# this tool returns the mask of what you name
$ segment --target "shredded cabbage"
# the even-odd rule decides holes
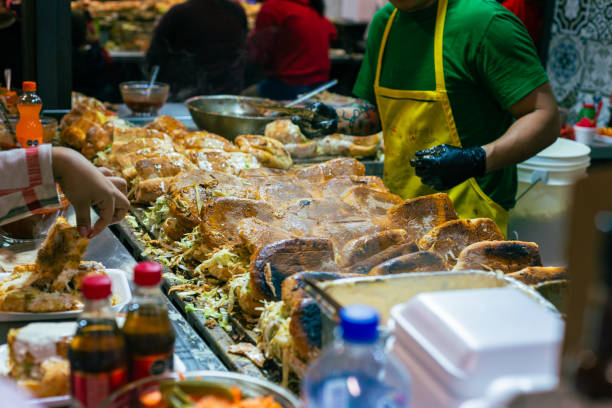
[[[163,231],[162,227],[163,221],[167,218],[170,208],[170,198],[166,196],[160,196],[155,202],[153,206],[149,207],[149,209],[145,211],[145,216],[143,220],[143,224],[153,233],[159,233]]]
[[[195,268],[194,273],[200,275],[211,275],[221,280],[226,281],[232,278],[233,272],[240,260],[239,256],[224,248],[214,253],[206,260],[202,262],[199,266]]]
[[[259,320],[255,331],[259,333],[259,339],[258,343],[267,358],[275,358],[280,361],[283,359],[283,350],[287,349],[291,347],[291,337],[289,331],[290,317],[286,315],[283,301],[277,302],[266,302]]]

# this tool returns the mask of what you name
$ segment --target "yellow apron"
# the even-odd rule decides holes
[[[443,67],[443,34],[448,0],[439,0],[434,41],[435,80],[437,85],[435,91],[419,91],[391,89],[380,86],[380,81],[383,58],[390,30],[397,13],[397,9],[393,12],[384,32],[379,54],[374,87],[379,114],[382,122],[385,149],[384,178],[385,185],[394,193],[399,195],[405,199],[435,193],[434,189],[421,183],[409,161],[417,151],[425,149],[441,144],[446,144],[461,147],[449,99],[446,91]],[[493,219],[505,235],[507,231],[508,212],[484,193],[473,177],[446,192],[451,198],[458,214],[463,218],[473,218],[484,217]]]

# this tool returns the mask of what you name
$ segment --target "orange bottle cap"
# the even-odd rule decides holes
[[[23,91],[30,92],[35,92],[37,87],[37,86],[36,82],[32,81],[24,81],[22,86],[23,90]]]

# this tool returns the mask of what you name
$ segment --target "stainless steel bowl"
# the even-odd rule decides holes
[[[276,402],[280,404],[282,408],[300,408],[301,404],[298,398],[286,389],[280,386],[268,381],[233,372],[211,371],[192,371],[181,376],[185,379],[198,380],[227,387],[236,387],[240,389],[244,397],[248,398],[273,396]],[[112,394],[102,402],[98,408],[127,408],[133,406],[133,398],[136,392],[151,391],[157,389],[160,384],[165,381],[179,378],[179,374],[168,374],[150,377],[128,384]]]
[[[258,110],[256,105],[275,105],[274,101],[262,98],[225,95],[214,95],[210,96],[198,96],[187,99],[185,103],[194,121],[199,129],[213,132],[233,141],[236,136],[246,134],[263,134],[266,125],[272,121],[289,118],[287,116],[275,115],[271,117],[262,116]]]

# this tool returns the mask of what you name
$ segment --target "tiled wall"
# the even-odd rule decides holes
[[[547,67],[549,77],[558,101],[561,107],[578,109],[584,101],[591,102],[594,97],[602,97],[604,104],[598,125],[602,126],[607,123],[609,115],[608,105],[612,88],[612,0],[556,0]]]

